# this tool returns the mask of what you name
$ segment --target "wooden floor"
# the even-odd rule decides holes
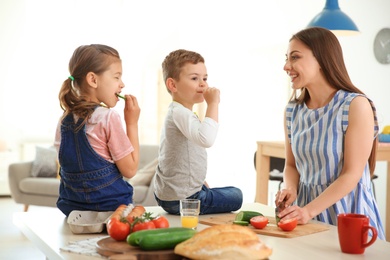
[[[35,260],[39,259],[42,260],[46,259],[45,255],[27,239],[19,229],[14,225],[12,220],[14,212],[23,212],[23,205],[17,204],[13,201],[11,197],[6,197],[2,196],[4,197],[0,197],[0,260],[22,260],[26,259],[31,260]],[[43,207],[34,206],[30,206],[29,211],[37,211],[42,210]]]

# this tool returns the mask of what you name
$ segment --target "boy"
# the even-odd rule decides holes
[[[243,197],[241,190],[235,187],[209,188],[205,181],[207,170],[207,155],[206,148],[213,146],[218,130],[218,111],[220,99],[220,89],[209,87],[207,83],[207,70],[202,56],[195,52],[180,49],[170,53],[162,63],[163,75],[166,87],[172,98],[172,102],[169,107],[161,135],[158,166],[156,170],[155,189],[155,198],[159,205],[167,212],[171,214],[179,214],[179,200],[188,198],[201,200],[200,214],[207,214],[228,212],[237,210],[241,208]],[[205,100],[208,105],[203,123],[192,111],[194,104],[203,102]]]

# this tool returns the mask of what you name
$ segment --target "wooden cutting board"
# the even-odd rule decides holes
[[[162,250],[146,251],[139,249],[141,248],[131,246],[124,241],[117,241],[109,237],[105,237],[107,238],[103,238],[96,243],[97,252],[102,255],[107,257],[111,260],[127,259],[128,260],[180,260],[184,257],[174,254],[173,249],[169,250]]]
[[[323,231],[329,230],[329,226],[326,224],[309,223],[304,225],[298,225],[294,230],[290,231],[284,231],[280,229],[280,228],[276,226],[276,221],[274,217],[267,217],[269,220],[269,224],[263,229],[255,229],[253,226],[249,225],[248,228],[252,229],[255,233],[263,235],[274,236],[279,237],[290,238],[302,236],[311,234]],[[200,218],[199,222],[206,225],[231,224],[233,224],[236,214],[232,213],[222,214],[216,216],[205,218]]]

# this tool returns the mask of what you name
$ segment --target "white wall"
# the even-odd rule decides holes
[[[205,57],[209,75],[209,83],[221,89],[220,132],[216,143],[209,151],[209,170],[208,181],[212,186],[235,185],[243,189],[246,201],[253,201],[255,194],[255,172],[253,166],[253,157],[257,140],[283,140],[283,109],[288,97],[288,81],[282,69],[288,42],[291,35],[304,27],[324,6],[325,0],[281,0],[265,1],[253,0],[231,1],[151,1],[41,0],[1,0],[0,5],[0,139],[6,139],[11,149],[17,149],[23,140],[40,139],[52,139],[58,118],[61,114],[57,96],[61,85],[68,75],[67,65],[73,50],[81,44],[100,43],[111,45],[119,51],[123,60],[125,92],[135,94],[139,99],[142,107],[141,122],[142,141],[146,143],[158,143],[158,135],[150,131],[156,123],[155,115],[157,72],[164,57],[171,51],[178,48],[186,48],[199,52]],[[389,27],[390,0],[340,0],[340,8],[352,18],[362,32],[359,36],[340,38],[344,51],[346,62],[353,82],[373,99],[378,109],[380,127],[390,123],[389,105],[387,101],[390,94],[390,65],[382,65],[375,61],[372,48],[375,35],[382,27]],[[384,199],[385,167],[379,167],[380,180],[377,184],[378,202],[384,215]],[[122,109],[120,103],[115,109]]]

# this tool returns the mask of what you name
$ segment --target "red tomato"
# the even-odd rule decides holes
[[[292,231],[296,227],[298,222],[296,218],[292,218],[294,219],[282,220],[278,223],[278,227],[282,229],[284,231]]]
[[[169,223],[168,219],[163,216],[157,216],[157,217],[152,220],[152,221],[154,224],[156,228],[167,228],[169,227]]]
[[[268,218],[263,216],[255,216],[250,219],[250,223],[254,228],[259,229],[263,229],[268,223]]]
[[[147,221],[143,222],[139,222],[135,224],[134,225],[132,229],[132,232],[135,232],[141,230],[154,229],[156,228],[155,224],[151,221]]]
[[[128,215],[126,218],[126,219],[128,222],[128,223],[132,224],[135,220],[136,217],[130,216]]]
[[[125,222],[121,222],[119,219],[115,218],[111,218],[107,224],[107,231],[110,236],[111,237],[116,240],[119,241],[121,241],[126,240],[126,239],[130,232],[130,226],[129,224]]]

